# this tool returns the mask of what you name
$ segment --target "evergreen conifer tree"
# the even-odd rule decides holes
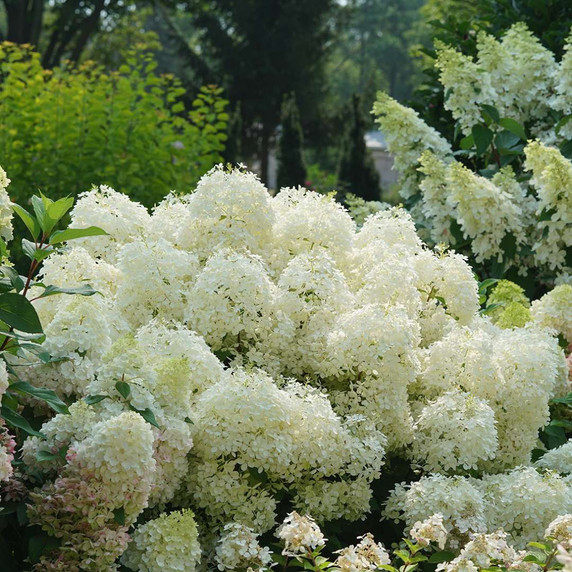
[[[306,178],[306,168],[303,156],[303,135],[295,96],[293,93],[284,97],[281,112],[281,123],[282,129],[278,147],[278,157],[277,188],[288,187],[294,187],[305,184]]]
[[[380,179],[372,157],[366,146],[365,139],[366,122],[361,111],[360,98],[357,94],[353,96],[348,115],[348,129],[342,145],[342,149],[338,173],[339,183],[343,186],[344,190],[369,201],[380,199]]]

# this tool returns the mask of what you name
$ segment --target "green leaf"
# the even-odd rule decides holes
[[[20,205],[13,203],[12,206],[14,211],[20,218],[24,223],[30,232],[35,241],[37,239],[41,231],[40,225],[36,219],[22,207]]]
[[[499,279],[495,278],[488,278],[490,279],[486,279],[478,284],[478,290],[479,294],[485,294],[488,289],[491,286],[499,281]]]
[[[113,511],[114,517],[115,522],[120,525],[123,526],[125,525],[125,511],[124,507],[119,507],[121,508],[116,509]]]
[[[105,235],[109,234],[101,228],[94,226],[81,229],[68,229],[54,232],[49,239],[49,243],[52,245],[58,244],[63,242],[84,237]]]
[[[430,556],[428,561],[431,563],[439,563],[451,561],[455,558],[455,554],[451,552],[447,551],[440,551],[436,552]]]
[[[471,131],[475,142],[477,154],[480,155],[484,154],[486,152],[493,140],[494,135],[492,131],[488,128],[478,124],[473,126]]]
[[[475,143],[473,135],[469,135],[461,139],[460,143],[459,144],[460,148],[464,150],[468,150],[472,148],[473,147]]]
[[[6,293],[0,295],[0,319],[10,326],[21,331],[31,333],[42,333],[42,327],[36,311],[32,304],[23,295],[15,293]]]
[[[496,134],[494,141],[495,141],[495,145],[501,154],[507,150],[512,151],[519,144],[520,140],[518,136],[508,130],[504,130]],[[519,152],[523,149],[521,148],[517,150]]]
[[[558,398],[555,398],[551,399],[549,403],[556,404],[564,404],[568,405],[572,407],[572,392],[571,392],[566,395],[566,396]]]
[[[54,226],[59,222],[64,215],[72,208],[74,201],[73,197],[64,197],[52,203],[47,206],[46,211],[50,219],[54,222]]]
[[[527,543],[527,546],[545,551],[550,551],[552,548],[549,544],[537,542],[531,542]]]
[[[484,118],[487,124],[493,123],[498,123],[500,119],[500,115],[498,111],[494,106],[486,104],[482,104],[480,107]]]
[[[46,286],[42,294],[37,298],[43,298],[54,295],[59,294],[80,295],[85,296],[89,296],[93,295],[98,292],[88,284],[82,286],[73,288],[62,288],[57,286],[51,285]]]
[[[480,310],[478,314],[485,315],[491,312],[496,308],[504,306],[504,303],[494,303],[489,305],[485,308]]]
[[[147,408],[143,410],[138,410],[140,409],[133,408],[133,410],[139,413],[145,420],[146,421],[155,427],[160,429],[160,427],[151,409]]]
[[[109,397],[105,395],[89,395],[84,398],[85,403],[89,404],[87,405],[92,405],[98,403],[103,400]]]
[[[36,436],[44,438],[46,437],[40,432],[34,430],[26,419],[21,415],[15,411],[7,407],[3,404],[1,408],[1,415],[7,423],[9,425],[13,427],[18,428],[30,435]]]
[[[68,406],[56,395],[54,391],[44,388],[37,388],[25,381],[17,381],[9,386],[10,390],[29,395],[46,402],[56,413],[69,414]]]
[[[130,387],[128,383],[123,381],[118,381],[115,385],[117,391],[121,394],[123,398],[127,399],[130,395],[131,391]]]
[[[525,142],[527,137],[523,126],[515,120],[510,118],[501,118],[498,122],[500,126],[501,126],[510,132],[516,135]]]
[[[22,239],[22,249],[25,255],[32,260],[35,260],[39,262],[46,258],[53,252],[53,248],[49,246],[44,248],[36,248],[35,244],[25,239]]]
[[[32,536],[28,539],[28,557],[31,563],[35,564],[39,563],[41,557],[56,549],[60,546],[61,540],[44,533]]]
[[[8,278],[9,282],[13,289],[19,292],[24,289],[25,285],[24,281],[17,271],[12,267],[6,266],[1,267],[1,273]]]
[[[559,149],[562,155],[567,158],[572,160],[572,139],[571,139],[564,142],[560,145]]]
[[[51,461],[56,460],[61,460],[61,457],[57,454],[44,450],[40,450],[36,452],[35,457],[39,462]]]
[[[35,195],[32,198],[32,204],[37,221],[42,231],[47,234],[51,229],[50,224],[50,220],[47,214],[44,202],[39,196]]]

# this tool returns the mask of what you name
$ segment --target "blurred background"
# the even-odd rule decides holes
[[[0,133],[0,162],[14,182],[9,191],[20,202],[39,190],[53,197],[85,191],[93,184],[109,184],[151,207],[171,190],[188,193],[201,175],[218,162],[242,163],[255,170],[271,189],[302,184],[321,192],[352,193],[367,200],[396,201],[395,176],[382,133],[375,128],[370,111],[378,89],[415,108],[429,124],[446,133],[454,123],[442,106],[443,96],[433,66],[433,42],[436,37],[471,54],[477,29],[483,29],[498,36],[516,21],[523,21],[558,55],[570,20],[571,2],[559,0],[473,0],[182,0],[129,1],[125,0],[2,0],[0,7]]]

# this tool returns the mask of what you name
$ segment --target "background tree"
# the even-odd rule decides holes
[[[295,187],[302,185],[306,182],[306,168],[303,155],[303,136],[295,95],[291,94],[284,97],[281,112],[281,133],[278,146],[278,159],[277,188],[280,189],[284,187]]]
[[[380,200],[379,176],[370,153],[366,146],[365,140],[366,122],[362,114],[360,96],[356,94],[352,98],[347,119],[348,129],[343,145],[340,161],[338,178],[345,191],[349,191],[355,195],[361,197],[365,200]]]
[[[297,94],[302,123],[308,122],[318,115],[319,105],[325,93],[325,66],[332,39],[332,20],[337,8],[335,0],[315,0],[309,3],[293,0],[187,0],[187,8],[191,15],[195,29],[199,31],[201,54],[209,54],[205,58],[212,73],[220,78],[232,103],[241,101],[245,135],[245,150],[256,153],[260,159],[261,179],[266,182],[268,178],[268,157],[274,138],[275,130],[280,121],[280,112],[283,94],[293,92]]]

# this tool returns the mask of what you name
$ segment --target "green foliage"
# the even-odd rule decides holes
[[[105,184],[118,189],[150,208],[172,189],[185,192],[220,159],[226,137],[226,101],[221,98],[222,89],[212,86],[203,87],[188,113],[180,99],[185,92],[173,76],[158,77],[154,74],[155,64],[151,56],[133,52],[119,71],[107,74],[97,65],[86,63],[76,68],[63,67],[48,71],[42,69],[39,56],[28,47],[4,43],[0,47],[0,154],[5,168],[14,182],[10,188],[12,198],[21,203],[27,202],[30,189],[49,189],[53,197],[72,196],[89,189],[93,184]]]
[[[278,161],[277,188],[280,189],[284,187],[295,187],[306,184],[306,168],[303,155],[303,135],[295,95],[292,94],[284,97],[281,114],[281,122],[282,130],[278,146]]]
[[[347,190],[367,201],[377,201],[380,197],[379,176],[370,153],[366,147],[365,138],[365,120],[361,111],[360,99],[359,95],[354,95],[349,111],[348,128],[343,145],[338,174],[340,184]]]

